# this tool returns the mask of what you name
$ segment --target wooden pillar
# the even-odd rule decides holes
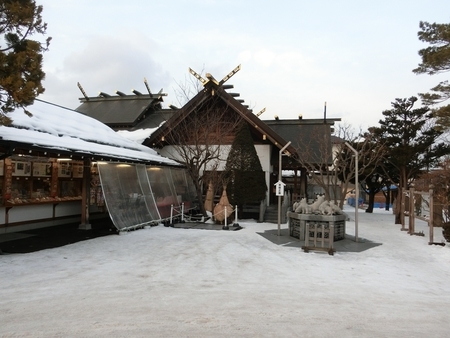
[[[2,198],[4,203],[7,203],[8,200],[11,199],[12,189],[12,162],[10,158],[5,158],[4,163],[4,175],[3,190],[3,194]],[[5,218],[4,222],[5,226],[8,226],[9,220],[9,210],[13,207],[7,206],[5,208]]]
[[[292,194],[292,201],[296,201],[300,199],[298,183],[298,174],[297,176],[298,171],[295,167],[294,172],[294,188]]]
[[[51,165],[52,163],[51,170],[51,176],[50,195],[53,199],[54,198],[58,197],[58,179],[59,169],[59,165],[56,159],[53,159]]]
[[[301,168],[300,173],[300,196],[307,198],[307,171],[305,168]]]
[[[89,214],[90,192],[91,170],[91,161],[85,158],[83,166],[83,177],[82,190],[81,213],[81,222],[78,229],[85,230],[91,230],[91,225],[89,222]]]
[[[12,184],[12,162],[10,158],[5,158],[4,163],[4,181],[3,186],[4,184],[3,191],[3,201],[7,203],[7,200],[11,198],[11,196],[12,190],[11,192]]]

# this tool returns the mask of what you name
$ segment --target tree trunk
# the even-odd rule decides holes
[[[207,215],[206,210],[204,204],[202,191],[201,187],[200,187],[196,185],[197,199],[198,197],[200,213],[204,216],[206,217]]]
[[[385,195],[385,210],[388,211],[389,211],[390,207],[391,199],[391,192],[390,187],[388,187]]]
[[[368,213],[372,213],[373,211],[374,206],[374,202],[375,192],[373,190],[369,190],[369,199],[368,206],[365,212]]]
[[[401,196],[402,192],[401,188],[399,188],[399,192],[397,197],[394,202],[395,202],[394,214],[395,216],[395,224],[401,224]]]
[[[348,180],[345,180],[341,185],[341,190],[339,204],[338,206],[343,210],[344,202],[347,196],[349,183]]]
[[[395,219],[395,224],[402,224],[402,214],[404,210],[402,210],[402,203],[401,205],[402,199],[402,195],[404,190],[407,189],[407,178],[406,167],[401,167],[400,170],[400,180],[398,190],[398,195],[396,200]]]
[[[202,215],[206,217],[207,215],[206,210],[204,204],[203,194],[202,187],[200,183],[199,177],[195,174],[195,169],[194,171],[190,170],[188,170],[189,175],[193,181],[195,188],[198,201],[199,205],[198,206]]]

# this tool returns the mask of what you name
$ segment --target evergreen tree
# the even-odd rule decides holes
[[[227,185],[227,192],[233,205],[238,205],[238,212],[242,213],[243,206],[248,203],[259,202],[264,199],[267,189],[263,170],[255,149],[253,140],[248,126],[246,122],[242,122],[237,131],[228,156],[225,170],[225,174]]]
[[[386,152],[386,145],[378,139],[378,137],[369,131],[361,135],[364,139],[364,147],[356,147],[361,149],[359,159],[359,166],[363,168],[359,173],[359,181],[361,189],[369,196],[368,205],[365,212],[372,213],[373,211],[375,199],[375,195],[388,185],[389,180],[383,170],[383,164]]]
[[[428,107],[413,109],[413,107],[418,98],[412,97],[408,99],[397,99],[392,104],[392,109],[383,112],[384,120],[379,121],[381,127],[373,127],[369,129],[385,146],[387,150],[385,164],[391,167],[384,172],[393,172],[393,177],[389,177],[399,186],[399,192],[408,188],[413,179],[417,178],[423,171],[437,163],[440,157],[449,153],[449,147],[443,143],[437,143],[438,139],[442,132],[435,129],[431,121],[432,117],[432,113]],[[401,224],[400,205],[400,194],[397,198],[397,203],[395,223]]]
[[[375,199],[375,195],[383,189],[385,185],[383,178],[377,171],[368,175],[361,177],[360,185],[362,189],[369,197],[368,206],[365,211],[367,213],[372,213],[373,211]]]
[[[4,0],[0,2],[0,78],[0,124],[8,124],[11,120],[5,115],[18,107],[25,107],[32,104],[37,96],[45,91],[42,85],[45,74],[42,70],[42,53],[47,50],[51,38],[47,38],[45,42],[40,42],[35,40],[31,40],[30,36],[34,34],[45,34],[47,26],[42,20],[42,6],[38,6],[34,0]]]
[[[422,60],[418,67],[412,71],[418,75],[425,73],[431,75],[437,74],[450,71],[450,24],[439,24],[435,23],[431,24],[427,22],[420,22],[420,30],[418,33],[419,40],[430,44],[429,47],[419,50],[419,54]],[[447,80],[441,82],[436,86],[432,88],[430,93],[419,94],[425,105],[436,105],[442,103],[450,98],[450,85]],[[434,110],[434,115],[438,118],[437,122],[442,128],[446,129],[450,128],[450,105],[444,105]]]

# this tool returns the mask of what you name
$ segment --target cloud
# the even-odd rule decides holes
[[[238,57],[237,58],[239,63],[245,63],[250,61],[252,57],[252,54],[250,50],[245,50],[238,53]]]
[[[145,92],[144,78],[146,78],[152,91],[156,92],[165,86],[169,86],[171,77],[169,72],[165,70],[163,66],[154,59],[153,55],[158,52],[158,45],[151,39],[139,37],[126,37],[96,36],[88,41],[82,49],[72,51],[64,59],[62,65],[46,70],[46,79],[44,84],[46,91],[43,99],[56,103],[65,104],[69,102],[74,105],[68,108],[75,108],[79,103],[78,98],[82,95],[77,86],[77,82],[81,83],[88,96],[95,96],[101,91],[111,94],[118,90],[128,93],[133,89]]]
[[[148,39],[139,41],[128,38],[99,37],[90,41],[84,50],[73,54],[68,57],[65,63],[65,68],[72,74],[76,74],[80,77],[85,77],[94,82],[99,84],[112,83],[116,86],[120,86],[122,82],[132,81],[137,83],[142,81],[144,77],[147,77],[149,82],[161,84],[167,83],[168,73],[162,69],[164,68],[152,58],[152,50],[155,49],[155,43]]]
[[[266,68],[270,67],[273,63],[276,56],[276,54],[270,50],[268,49],[264,49],[260,50],[257,50],[254,54],[253,58],[256,63],[260,66],[264,68]]]

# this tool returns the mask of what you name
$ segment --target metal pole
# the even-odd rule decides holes
[[[186,222],[184,220],[184,201],[182,204],[181,220],[182,223]]]
[[[429,228],[429,244],[434,244],[434,208],[433,185],[431,185],[429,191],[429,204],[430,214],[428,222]]]
[[[351,146],[348,142],[345,142],[345,145],[348,147],[354,152],[355,156],[355,241],[358,242],[358,219],[359,199],[359,193],[358,170],[359,172],[358,163],[359,165],[358,151]]]
[[[279,154],[279,174],[278,179],[280,183],[282,180],[282,154],[285,149],[291,144],[291,141],[289,141],[284,147],[280,149]],[[278,236],[282,235],[281,234],[280,226],[281,220],[281,196],[278,196]]]

